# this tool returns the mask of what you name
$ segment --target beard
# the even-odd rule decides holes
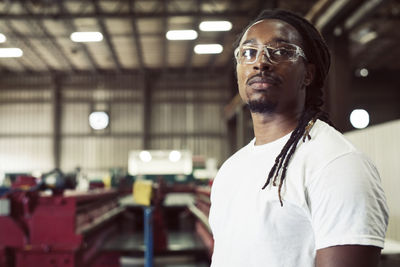
[[[247,106],[252,113],[270,113],[274,112],[277,106],[277,105],[276,101],[275,103],[270,101],[264,100],[250,100],[247,104]]]

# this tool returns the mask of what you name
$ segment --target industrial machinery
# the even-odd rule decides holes
[[[117,191],[101,189],[90,191],[85,193],[73,191],[64,191],[56,185],[65,185],[59,176],[46,179],[53,183],[53,194],[38,190],[45,188],[41,182],[35,184],[36,177],[18,177],[11,190],[0,198],[0,267],[52,267],[61,266],[65,267],[88,266],[92,267],[119,266],[119,255],[113,255],[105,253],[98,254],[102,242],[117,229],[116,219],[123,210],[119,205]]]

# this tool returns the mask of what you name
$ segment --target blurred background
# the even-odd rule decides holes
[[[156,266],[208,266],[212,240],[207,222],[209,206],[209,189],[218,168],[230,155],[253,139],[251,116],[238,96],[233,60],[233,43],[246,25],[264,8],[285,8],[303,15],[319,29],[325,38],[332,54],[332,64],[325,88],[325,108],[336,126],[377,164],[387,196],[391,214],[388,235],[388,248],[382,258],[381,266],[399,266],[400,240],[399,176],[400,90],[400,30],[400,0],[390,0],[112,0],[2,0],[0,4],[0,202],[0,266],[141,266],[155,262]],[[136,182],[140,190],[132,197]]]

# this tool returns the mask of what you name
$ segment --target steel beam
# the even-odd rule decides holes
[[[141,72],[144,72],[145,70],[143,56],[143,52],[142,45],[140,40],[140,36],[138,30],[136,19],[136,17],[131,17],[131,22],[133,34],[133,36],[135,43],[137,55],[137,59],[139,63],[139,68]],[[132,10],[133,8],[133,6],[131,2],[130,3],[130,8],[128,9]]]
[[[111,36],[104,22],[104,19],[102,18],[98,18],[98,22],[100,26],[101,30],[105,37],[105,40],[112,57],[117,70],[117,71],[121,71],[121,65],[119,60],[114,46],[111,40]],[[92,0],[92,2],[95,8],[96,14],[97,14],[101,13],[101,10],[98,4],[97,0]]]
[[[104,19],[108,18],[129,19],[133,17],[138,18],[150,18],[173,17],[185,17],[196,16],[213,19],[218,19],[223,17],[228,19],[238,17],[249,17],[250,10],[236,10],[232,11],[225,11],[205,12],[181,11],[169,12],[164,15],[162,11],[154,12],[107,12],[103,11],[97,15],[95,12],[75,13],[71,13],[64,11],[56,13],[38,12],[34,14],[10,14],[2,12],[0,14],[0,20],[44,20],[49,19],[60,20],[69,20],[81,18],[99,18]]]
[[[44,47],[48,47],[48,41],[50,42],[53,48],[53,56],[57,58],[60,61],[67,64],[67,68],[71,71],[73,72],[76,70],[75,68],[70,61],[63,51],[61,47],[55,40],[53,36],[49,33],[44,25],[43,21],[37,20],[39,21],[33,21],[33,23],[26,20],[26,24],[36,32],[33,36],[35,36],[37,32],[41,32],[45,35],[40,37],[39,39]],[[26,12],[30,14],[32,14],[31,10],[28,7],[28,6],[23,3],[21,3],[21,5],[25,11]],[[32,36],[28,36],[24,34],[25,38],[33,39],[32,38]],[[57,52],[54,53],[54,48]]]
[[[96,73],[98,72],[98,68],[96,63],[93,57],[88,50],[86,46],[82,43],[78,43],[80,47],[86,56],[90,65],[91,65],[92,71],[92,72]],[[73,22],[69,20],[66,21],[67,26],[71,32],[75,32],[76,30],[76,28]],[[58,7],[60,11],[60,13],[66,13],[66,10],[64,6],[63,0],[60,0],[56,3],[58,3]]]
[[[165,71],[167,67],[168,59],[168,54],[167,56],[169,44],[167,40],[165,35],[166,35],[168,28],[168,19],[166,15],[165,15],[167,12],[167,0],[163,1],[161,1],[162,3],[163,16],[162,21],[162,64],[162,70]]]
[[[185,65],[187,69],[187,73],[190,72],[190,71],[192,67],[192,61],[194,53],[194,45],[195,45],[197,41],[196,39],[190,41],[187,48],[186,55]],[[192,27],[194,29],[198,29],[198,27],[200,19],[198,14],[194,16]],[[200,13],[201,7],[200,8],[201,3],[200,0],[196,0],[196,5],[197,13]]]
[[[52,93],[53,124],[53,133],[52,137],[53,149],[53,168],[60,168],[61,158],[61,111],[61,92],[62,88],[61,84],[62,84],[60,76],[55,75],[53,80],[54,82]]]
[[[14,32],[14,33],[20,41],[21,40],[25,47],[30,49],[31,51],[35,56],[37,58],[43,63],[46,68],[47,71],[53,71],[53,69],[42,56],[36,48],[36,47],[31,44],[23,35],[18,32],[12,24],[8,21],[7,20],[6,24],[9,29]]]

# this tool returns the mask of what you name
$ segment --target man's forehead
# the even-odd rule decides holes
[[[265,19],[256,22],[249,27],[244,34],[240,43],[242,44],[247,43],[257,43],[262,40],[268,39],[268,42],[281,42],[292,43],[296,44],[301,45],[302,41],[301,37],[297,30],[293,26],[286,22],[282,20],[276,19]]]

